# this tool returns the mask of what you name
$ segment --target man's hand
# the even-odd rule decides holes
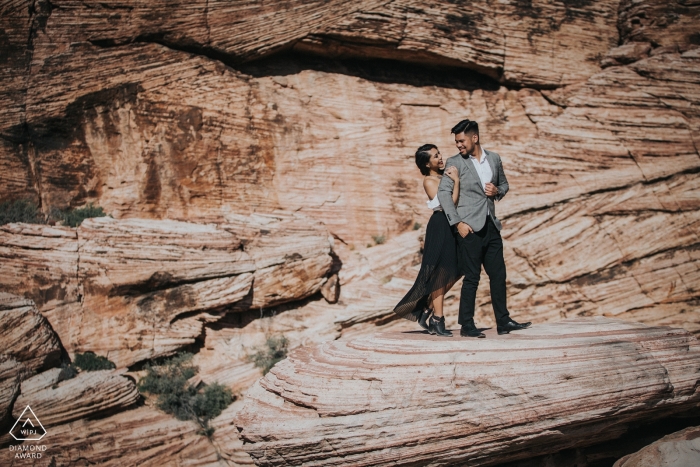
[[[473,229],[467,224],[463,222],[458,222],[457,227],[458,232],[462,238],[464,238],[469,234],[473,232]]]
[[[487,183],[484,190],[487,196],[490,197],[494,197],[498,195],[498,190],[495,185],[491,183]]]

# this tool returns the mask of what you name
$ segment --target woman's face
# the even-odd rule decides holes
[[[437,147],[429,150],[431,156],[429,161],[427,165],[428,168],[436,172],[444,170],[444,162],[442,157]]]

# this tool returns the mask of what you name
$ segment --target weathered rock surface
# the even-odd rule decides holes
[[[121,367],[146,359],[170,353],[192,342],[201,334],[203,323],[220,319],[226,308],[235,304],[238,310],[265,307],[303,298],[317,292],[324,283],[332,265],[331,246],[327,231],[320,224],[294,216],[281,214],[249,217],[231,216],[227,224],[221,226],[169,221],[99,218],[85,220],[78,230],[16,224],[2,227],[1,255],[9,260],[0,265],[3,276],[12,277],[10,283],[1,286],[42,299],[39,304],[69,352],[91,351],[105,355]],[[54,293],[41,293],[42,287]],[[45,260],[56,256],[57,262]]]
[[[429,214],[411,154],[420,143],[436,142],[446,156],[453,152],[449,128],[463,117],[479,120],[484,146],[502,154],[512,191],[497,207],[503,220],[512,315],[539,323],[574,316],[602,315],[698,331],[698,252],[700,93],[699,5],[655,0],[584,2],[471,2],[469,12],[450,1],[270,2],[8,0],[0,7],[0,199],[38,199],[43,209],[98,203],[119,221],[90,221],[78,230],[59,227],[15,225],[0,227],[0,288],[33,298],[71,352],[93,350],[123,365],[173,352],[202,338],[205,345],[196,357],[204,382],[220,381],[241,392],[261,374],[245,357],[271,335],[286,334],[292,348],[384,330],[412,330],[416,324],[393,320],[392,308],[412,283],[418,268],[418,232],[408,232],[416,222],[425,224]],[[123,445],[152,452],[128,461],[164,465],[201,453],[203,463],[220,460],[188,434],[183,442],[163,441],[177,453],[156,452],[131,437]],[[259,216],[280,209],[299,212],[325,224],[335,238],[335,249],[343,264],[333,285],[326,234],[305,222]],[[3,401],[16,397],[25,369],[15,358],[0,356]],[[218,426],[215,445],[227,463],[240,463],[235,428]],[[80,446],[62,461],[75,462],[88,450],[93,462],[117,463],[85,434]],[[478,296],[477,322],[494,324],[485,277]],[[178,223],[137,220],[149,218],[217,224],[196,226],[197,235],[177,236]],[[456,321],[459,283],[447,297],[448,323]],[[319,300],[284,305],[320,291],[336,305]],[[161,247],[144,248],[137,235],[164,242]],[[117,430],[137,426],[126,418],[117,420]],[[114,451],[124,433],[103,442]],[[388,242],[365,250],[381,234]],[[83,428],[104,430],[94,419]]]
[[[222,412],[222,414],[212,421],[211,425],[216,429],[212,438],[213,445],[215,445],[220,456],[231,465],[238,466],[255,465],[252,458],[247,454],[243,448],[243,442],[240,438],[235,425],[233,421],[236,415],[244,405],[243,401],[239,399]]]
[[[679,49],[601,72],[598,60],[617,44],[614,2],[572,6],[568,3],[476,5],[470,17],[447,3],[421,8],[406,0],[385,3],[364,2],[355,7],[309,4],[323,14],[337,14],[293,46],[329,40],[348,45],[366,56],[402,58],[401,49],[415,61],[431,64],[421,51],[453,60],[476,60],[475,69],[501,70],[520,86],[531,80],[556,91],[525,88],[518,92],[479,81],[472,72],[444,72],[454,80],[440,81],[418,69],[393,69],[390,64],[359,66],[321,62],[272,60],[234,70],[213,59],[143,41],[155,38],[174,47],[179,40],[235,55],[236,51],[204,42],[195,6],[187,22],[177,5],[145,23],[146,7],[137,2],[114,5],[115,11],[83,2],[53,9],[43,31],[36,31],[36,47],[26,106],[27,120],[37,144],[18,144],[1,158],[7,166],[8,190],[2,197],[36,196],[45,207],[75,205],[94,200],[116,217],[165,217],[186,220],[219,220],[228,212],[265,212],[280,207],[300,210],[326,223],[342,240],[362,247],[373,235],[396,233],[411,227],[424,198],[410,155],[424,141],[436,141],[446,154],[452,145],[449,128],[466,114],[482,123],[484,143],[504,156],[513,191],[498,208],[502,215],[549,206],[561,200],[698,168],[698,157],[691,134],[700,127],[694,102],[698,102],[697,53]],[[235,5],[227,12],[251,27],[270,19],[251,3],[242,14]],[[691,34],[685,30],[673,40],[693,47]],[[685,24],[697,18],[694,6],[678,17]],[[503,48],[514,48],[494,62],[485,55]],[[635,8],[665,8],[661,2],[635,2]],[[302,11],[288,8],[285,29]],[[557,75],[547,78],[523,77],[531,72]],[[285,35],[260,37],[258,46]],[[29,177],[24,191],[13,188]],[[381,183],[369,174],[382,173]],[[235,43],[235,31],[225,36]]]
[[[93,418],[104,413],[121,411],[133,405],[141,399],[133,380],[109,371],[95,371],[93,372],[82,372],[72,379],[60,382],[51,381],[54,378],[45,378],[42,373],[23,383],[21,393],[14,404],[13,417],[18,418],[27,405],[31,406],[35,413],[41,414],[40,419],[44,427],[62,424],[89,417]],[[31,381],[40,378],[45,385],[41,390],[38,383]],[[50,376],[56,375],[54,370]]]
[[[18,140],[22,140],[22,123],[33,118],[24,112],[36,102],[52,105],[33,85],[33,78],[44,63],[63,59],[71,44],[85,43],[105,48],[136,42],[162,43],[176,49],[193,50],[234,63],[261,57],[291,47],[328,56],[345,55],[397,59],[433,64],[447,64],[479,70],[504,80],[546,85],[560,85],[587,77],[596,66],[596,59],[616,43],[618,33],[615,22],[617,2],[609,1],[578,6],[565,3],[536,2],[527,4],[477,2],[465,13],[446,0],[427,6],[414,0],[343,2],[296,1],[272,2],[145,2],[138,0],[111,2],[60,0],[51,2],[14,0],[2,3],[3,48],[8,50],[4,73],[9,78],[0,98],[9,111],[4,114],[0,127]],[[534,61],[526,59],[532,55],[542,55],[542,59]]]
[[[0,354],[0,426],[5,426],[10,419],[12,405],[19,392],[22,380],[32,375],[31,372],[25,367],[14,359],[4,354]]]
[[[47,448],[41,459],[34,461],[33,465],[40,466],[56,465],[61,466],[84,465],[85,463],[119,467],[124,466],[160,466],[171,465],[206,466],[223,466],[230,465],[218,455],[216,448],[205,436],[197,434],[198,426],[193,422],[180,421],[169,415],[152,408],[146,406],[128,410],[102,419],[82,419],[52,427],[44,442]],[[0,463],[11,467],[26,465],[27,459],[14,459],[14,454],[7,449],[1,449],[0,454]]]
[[[670,3],[659,0],[644,0],[642,1],[624,1],[620,2],[618,13],[618,26],[620,30],[621,42],[650,42],[664,50],[684,50],[690,45],[700,43],[696,21],[700,13],[700,5],[691,1],[682,1]]]
[[[700,427],[692,427],[666,436],[633,454],[628,455],[615,462],[614,467],[671,467],[694,466],[700,464]]]
[[[413,0],[395,0],[374,8],[364,4],[360,10],[325,28],[310,34],[295,45],[295,49],[333,56],[372,58],[377,57],[442,65],[454,65],[474,69],[505,82],[539,86],[553,86],[567,84],[585,79],[596,71],[598,58],[614,45],[618,34],[615,27],[617,1],[595,2],[584,7],[564,2],[531,2],[526,5],[516,2],[473,2],[466,10],[449,1],[433,2],[429,5]],[[528,61],[525,57],[539,57]]]
[[[4,426],[9,419],[13,402],[19,393],[22,381],[32,376],[35,372],[47,369],[58,363],[61,352],[60,342],[46,319],[41,315],[32,301],[10,293],[0,292],[0,329],[2,329],[2,348],[0,348],[0,427]]]
[[[31,299],[42,310],[49,310],[76,302],[80,293],[77,279],[78,261],[78,237],[75,230],[67,227],[27,224],[8,224],[0,226],[0,291],[23,295]]]
[[[61,350],[58,338],[45,318],[41,315],[32,301],[13,294],[0,292],[0,329],[3,329],[3,347],[1,353],[19,362],[29,370],[34,372],[49,368],[58,362]]]
[[[257,465],[398,465],[432,461],[450,464],[490,465],[616,438],[625,432],[627,423],[658,419],[677,412],[697,409],[700,351],[698,341],[684,330],[646,326],[601,318],[576,319],[536,327],[516,334],[500,337],[490,330],[486,340],[442,339],[416,333],[387,333],[299,349],[248,391],[246,404],[234,420]]]

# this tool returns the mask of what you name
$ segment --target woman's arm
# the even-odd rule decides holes
[[[459,192],[460,184],[458,170],[453,166],[446,169],[444,175],[450,178],[454,183],[452,194],[453,205],[457,206],[459,197]]]

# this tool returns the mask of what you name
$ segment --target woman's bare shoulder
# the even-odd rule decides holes
[[[439,184],[439,180],[433,177],[425,176],[423,179],[423,187],[426,188],[431,187],[435,187],[437,188]]]
[[[423,186],[426,193],[429,199],[433,199],[437,194],[439,186],[439,180],[433,177],[428,177],[424,177]]]

